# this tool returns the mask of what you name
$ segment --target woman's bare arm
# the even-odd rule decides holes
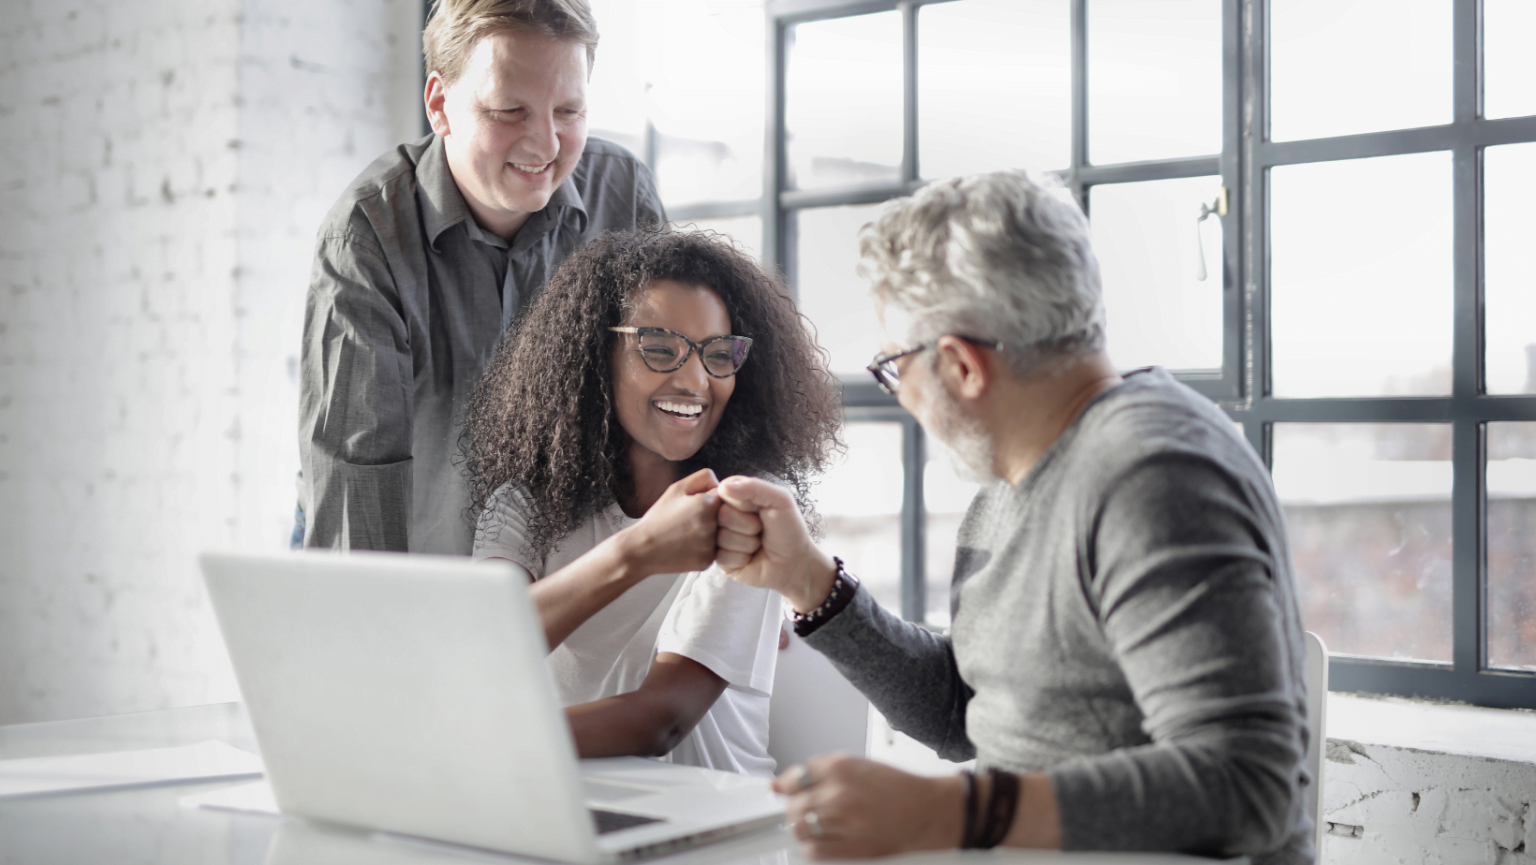
[[[651,575],[702,570],[714,562],[716,547],[717,482],[712,472],[706,468],[672,484],[637,523],[609,537],[560,570],[531,583],[529,591],[537,609],[551,650],[560,645],[574,630],[637,583]]]
[[[565,710],[572,729],[579,756],[583,758],[621,756],[661,756],[671,751],[694,727],[728,686],[725,680],[703,665],[682,655],[662,651],[658,654],[646,678],[638,690],[584,704],[569,707]]]

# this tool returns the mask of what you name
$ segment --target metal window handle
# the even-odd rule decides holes
[[[1201,224],[1212,215],[1223,217],[1227,215],[1227,191],[1225,187],[1221,187],[1218,197],[1215,202],[1208,204],[1202,202],[1196,226],[1197,250],[1198,255],[1196,277],[1197,281],[1206,281],[1208,277],[1203,246],[1203,239],[1200,232]]]

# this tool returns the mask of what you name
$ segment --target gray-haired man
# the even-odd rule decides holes
[[[865,693],[893,725],[952,759],[978,758],[977,774],[923,779],[861,759],[824,756],[779,776],[797,834],[813,857],[849,857],[958,846],[1021,846],[1249,854],[1261,865],[1312,861],[1310,818],[1303,810],[1305,735],[1301,629],[1280,509],[1263,465],[1218,409],[1156,368],[1119,376],[1105,351],[1098,272],[1081,211],[1018,171],[939,182],[892,204],[861,235],[862,271],[871,280],[889,343],[870,369],[967,473],[987,481],[962,525],[954,575],[952,636],[934,634],[883,611],[810,537],[788,494],[756,479],[734,478],[722,482],[718,561],[740,581],[779,590],[796,610],[796,629]]]

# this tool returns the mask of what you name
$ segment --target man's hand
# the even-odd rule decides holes
[[[964,791],[958,776],[931,778],[912,775],[876,761],[842,755],[829,755],[811,759],[782,773],[773,782],[774,791],[788,795],[787,814],[793,835],[801,844],[805,857],[815,859],[865,858],[921,850],[958,848],[963,830]]]
[[[773,589],[785,597],[798,612],[808,612],[823,603],[829,594],[836,571],[832,559],[814,545],[796,504],[788,490],[763,480],[734,475],[722,482],[717,490],[722,501],[718,515],[717,551],[715,561],[734,579],[748,585]]]
[[[624,532],[624,553],[629,562],[642,577],[663,573],[679,573],[706,569],[716,558],[717,514],[720,504],[717,479],[710,469],[703,469],[673,483],[639,520]]]

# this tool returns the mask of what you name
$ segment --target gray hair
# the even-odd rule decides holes
[[[891,201],[859,234],[861,276],[870,281],[874,296],[911,314],[912,321],[907,338],[912,345],[952,334],[1002,342],[1011,370],[1021,375],[1040,370],[1065,357],[1100,350],[1105,342],[1099,268],[1090,244],[1088,223],[1081,210],[1054,184],[1039,183],[1022,170],[1008,170],[932,183],[906,198]]]

